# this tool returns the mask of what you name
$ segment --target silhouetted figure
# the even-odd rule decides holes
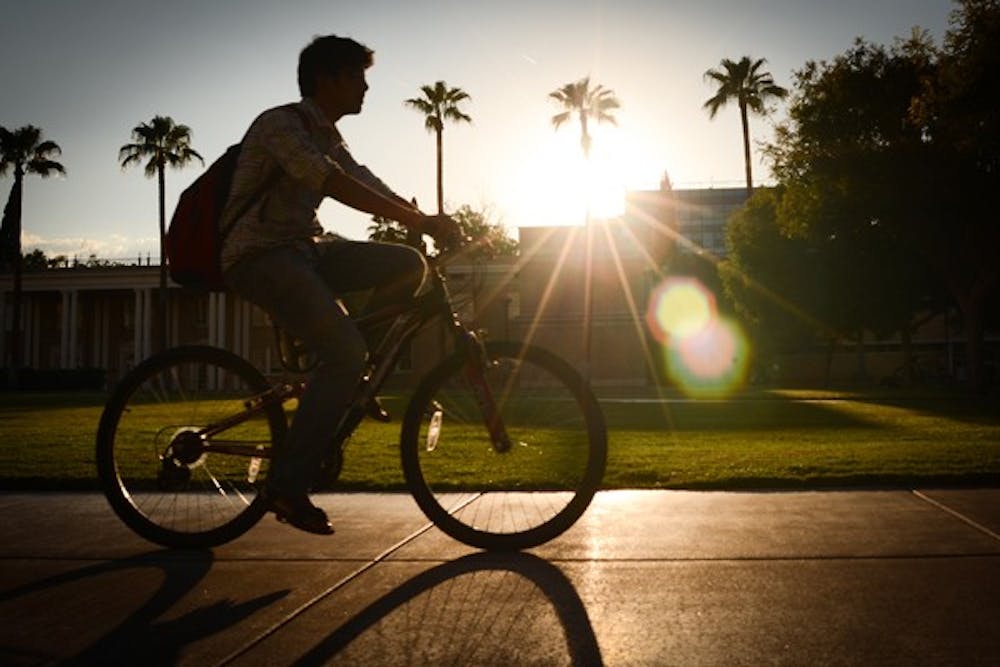
[[[285,440],[271,466],[265,492],[271,507],[282,519],[303,530],[323,534],[333,533],[325,512],[313,505],[307,496],[363,371],[369,344],[337,303],[336,294],[375,288],[368,309],[411,298],[425,279],[426,263],[421,253],[403,245],[351,241],[324,232],[314,213],[323,199],[328,196],[362,212],[394,220],[413,230],[445,239],[457,233],[458,225],[446,215],[427,216],[353,159],[335,123],[344,116],[360,113],[368,86],[365,75],[374,52],[356,41],[331,35],[314,39],[300,54],[297,75],[302,101],[263,111],[246,133],[221,225],[229,230],[221,254],[226,285],[270,314],[276,323],[318,355],[320,363],[313,372]],[[386,416],[376,404],[369,412],[378,418]]]

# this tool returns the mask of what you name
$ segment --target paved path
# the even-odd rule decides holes
[[[830,665],[1000,665],[1000,489],[751,493],[635,491],[601,492],[584,518],[562,538],[527,554],[499,556],[475,552],[430,528],[408,495],[319,495],[338,529],[334,537],[311,537],[267,518],[243,538],[209,553],[164,551],[132,535],[111,513],[101,496],[86,494],[0,494],[0,665],[29,665],[73,661],[83,664],[282,665],[286,664],[405,665]]]

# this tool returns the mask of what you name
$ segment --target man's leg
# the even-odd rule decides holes
[[[427,265],[423,255],[411,247],[402,245],[370,242],[338,241],[319,244],[319,271],[335,293],[341,294],[363,290],[374,289],[363,312],[368,313],[390,304],[407,302],[416,294],[426,278]],[[384,330],[365,333],[370,347],[377,344]]]
[[[364,340],[353,323],[340,309],[331,290],[315,267],[315,255],[311,249],[304,246],[277,248],[241,262],[226,274],[227,282],[240,294],[268,312],[278,324],[318,354],[320,362],[310,378],[280,453],[272,463],[268,478],[269,491],[288,496],[305,496],[331,443],[337,427],[364,370],[366,351]]]

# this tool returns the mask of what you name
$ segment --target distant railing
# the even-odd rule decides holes
[[[24,272],[35,272],[49,270],[125,267],[156,267],[160,266],[159,257],[146,252],[145,256],[139,254],[133,257],[99,257],[93,253],[83,260],[77,256],[69,257],[65,256],[47,257],[43,260],[29,255],[24,257],[22,268]]]

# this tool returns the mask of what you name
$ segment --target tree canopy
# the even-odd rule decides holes
[[[854,303],[858,322],[873,330],[901,321],[901,313],[919,306],[907,266],[929,265],[960,308],[967,339],[966,352],[971,384],[981,383],[984,310],[1000,279],[996,250],[1000,245],[1000,225],[994,200],[1000,186],[1000,3],[996,0],[962,0],[955,11],[943,47],[936,47],[925,32],[919,30],[887,47],[860,40],[830,62],[809,62],[795,74],[795,89],[785,122],[767,151],[784,192],[776,214],[783,233],[844,254],[833,279],[846,283],[856,282]]]

